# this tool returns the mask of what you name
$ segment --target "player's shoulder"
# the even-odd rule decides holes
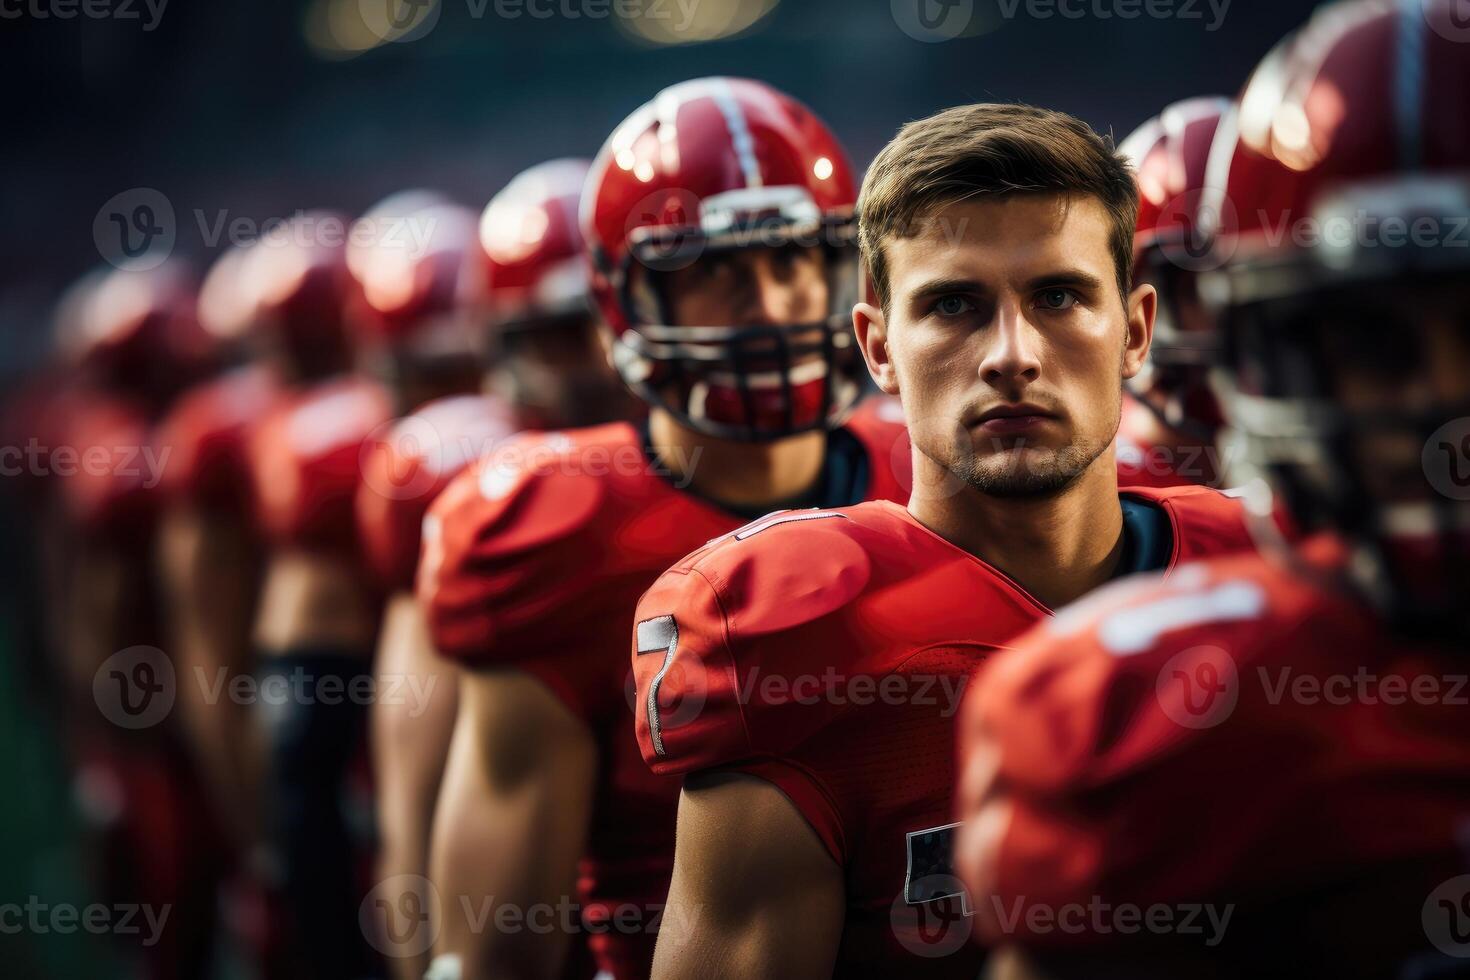
[[[251,365],[231,370],[184,393],[159,425],[157,441],[161,451],[169,454],[164,473],[163,489],[169,494],[211,499],[240,494],[243,462],[253,428],[266,418],[282,397],[282,390],[273,372],[263,367]]]
[[[500,400],[480,395],[457,395],[431,401],[409,414],[374,429],[360,449],[364,482],[359,499],[369,492],[385,501],[420,513],[445,484],[474,460],[487,456],[496,446],[516,433],[514,413]]]
[[[869,554],[881,554],[907,535],[909,522],[903,519],[903,508],[896,503],[880,500],[833,508],[808,508],[774,511],[712,539],[671,567],[670,572],[681,573],[696,570],[708,576],[728,581],[742,569],[789,566],[792,572],[817,581],[827,577],[832,570],[861,552],[865,563]]]
[[[448,657],[479,662],[529,656],[568,623],[571,614],[596,608],[597,592],[610,588],[633,559],[620,537],[632,517],[652,500],[654,476],[649,475],[639,432],[625,423],[553,432],[527,432],[511,437],[457,475],[428,507],[416,588],[426,610],[437,648]]]
[[[473,546],[483,558],[528,553],[567,543],[580,536],[596,535],[608,529],[598,519],[614,490],[608,477],[616,458],[625,465],[644,456],[636,429],[624,422],[592,427],[548,432],[528,431],[509,436],[470,464],[449,483],[430,508],[429,519],[437,525],[435,532],[464,546]]]
[[[882,674],[887,668],[891,646],[884,631],[863,630],[859,608],[885,585],[903,579],[907,556],[898,554],[913,530],[898,504],[871,502],[844,508],[779,511],[716,538],[666,571],[638,601],[633,638],[633,670],[638,693],[635,728],[645,760],[658,772],[687,772],[764,754],[777,754],[817,730],[842,709],[826,704],[813,707],[791,699],[750,698],[748,687],[763,678],[788,682],[830,674]]]
[[[969,739],[992,741],[1005,758],[1007,770],[1026,771],[1026,781],[1039,785],[1075,784],[1127,759],[1130,766],[1172,752],[1211,729],[1234,710],[1241,683],[1277,663],[1332,656],[1323,637],[1337,633],[1354,608],[1350,602],[1271,557],[1242,553],[1185,564],[1172,573],[1136,576],[1102,588],[1039,625],[985,664],[965,701],[963,730]]]
[[[90,391],[70,404],[70,412],[62,423],[63,439],[50,453],[49,464],[53,475],[60,478],[61,497],[73,522],[88,532],[128,537],[143,533],[154,513],[155,494],[151,492],[160,478],[160,457],[153,443],[153,432],[146,407],[129,397]]]
[[[502,401],[483,396],[465,395],[436,399],[388,425],[378,427],[360,450],[361,480],[357,490],[356,517],[364,552],[380,579],[393,588],[409,588],[412,583],[420,549],[421,529],[426,510],[452,479],[473,459],[486,454],[515,432],[513,415]]]
[[[874,568],[897,567],[900,552],[911,539],[913,530],[900,505],[884,501],[871,501],[847,507],[794,509],[774,512],[714,538],[670,567],[645,594],[639,611],[663,605],[679,605],[687,595],[709,589],[717,596],[721,609],[739,621],[741,638],[781,631],[828,615],[860,596],[872,581]]]
[[[258,429],[258,450],[264,453],[279,453],[306,463],[350,450],[355,452],[374,430],[393,420],[392,399],[387,389],[376,381],[356,375],[344,375],[323,381],[281,397]]]
[[[282,395],[282,389],[274,373],[262,365],[246,365],[225,372],[184,392],[167,414],[163,423],[165,429],[206,435],[210,432],[237,427],[263,416],[275,405]]]
[[[1103,587],[1064,609],[1025,638],[1018,653],[999,659],[1019,665],[1040,660],[1045,653],[1072,658],[1096,656],[1125,667],[1150,664],[1200,642],[1226,643],[1243,656],[1256,649],[1268,650],[1280,630],[1293,628],[1306,617],[1327,614],[1334,597],[1277,559],[1252,552],[1238,552],[1182,564],[1169,572],[1132,576]]]
[[[484,394],[460,394],[442,397],[426,403],[410,414],[396,421],[393,427],[393,446],[407,455],[424,455],[439,449],[456,458],[474,459],[484,455],[497,443],[518,432],[516,413],[503,399]]]

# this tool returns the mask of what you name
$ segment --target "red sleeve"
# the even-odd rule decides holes
[[[84,534],[130,539],[148,536],[156,513],[157,489],[161,476],[162,463],[145,416],[138,408],[122,400],[99,397],[74,405],[74,414],[64,425],[62,443],[51,448],[48,465],[59,486],[69,517]]]
[[[355,379],[327,383],[275,410],[253,433],[248,447],[258,516],[269,537],[279,545],[338,550],[356,554],[358,548],[354,510],[355,498],[362,476],[362,449],[374,430],[390,421],[389,398],[379,386]]]
[[[358,531],[367,561],[384,588],[395,591],[412,590],[420,553],[423,521],[430,505],[470,460],[485,454],[515,431],[511,412],[494,400],[476,396],[458,396],[431,403],[369,440],[362,453],[362,480],[356,495],[356,515]]]
[[[606,482],[578,471],[551,466],[541,470],[520,468],[515,461],[532,458],[548,437],[528,435],[516,438],[460,474],[432,504],[424,523],[424,544],[416,585],[438,653],[471,668],[513,666],[537,676],[580,717],[587,719],[610,706],[623,706],[624,647],[629,613],[648,578],[620,575]]]
[[[783,686],[798,677],[821,678],[838,641],[827,619],[856,595],[867,581],[867,555],[836,525],[849,523],[838,511],[831,521],[812,519],[818,512],[797,512],[774,534],[761,531],[782,518],[765,518],[720,539],[665,573],[638,603],[632,654],[637,693],[635,730],[644,759],[657,774],[680,774],[711,769],[743,771],[772,783],[790,799],[839,863],[846,862],[842,793],[804,749],[809,739],[829,726],[843,708],[824,701],[813,703],[786,696],[766,697],[762,685],[773,681]]]
[[[188,501],[207,508],[246,513],[252,506],[248,445],[251,429],[268,413],[278,394],[275,385],[265,371],[251,368],[231,374],[184,396],[160,427],[159,450],[168,452],[162,488],[167,499]]]

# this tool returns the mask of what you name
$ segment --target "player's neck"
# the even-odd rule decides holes
[[[925,472],[938,464],[915,452],[915,490],[908,507],[913,516],[931,530],[1011,577],[1053,610],[1074,601],[1110,579],[1121,556],[1122,517],[1114,454],[1109,449],[1071,487],[1052,497],[1018,499],[987,496],[968,486],[958,492],[926,491],[925,487],[946,487],[938,475]]]
[[[811,432],[768,443],[740,443],[708,436],[681,425],[666,411],[652,410],[649,420],[651,442],[658,457],[670,469],[673,482],[705,498],[744,509],[790,500],[811,488],[820,475],[824,461],[825,432]]]

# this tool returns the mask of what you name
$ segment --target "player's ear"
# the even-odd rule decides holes
[[[1147,284],[1141,284],[1135,287],[1127,299],[1126,307],[1127,319],[1127,333],[1123,364],[1123,379],[1131,379],[1137,375],[1145,363],[1152,339],[1157,308],[1157,293],[1154,286]]]
[[[880,307],[866,302],[855,304],[852,312],[854,331],[871,376],[880,390],[889,395],[897,395],[899,391],[897,376],[889,355],[886,318]]]

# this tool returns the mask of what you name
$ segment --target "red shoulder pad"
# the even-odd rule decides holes
[[[894,396],[876,395],[862,401],[844,426],[867,448],[869,460],[869,479],[865,499],[906,502],[913,488],[911,447],[901,403]]]
[[[283,395],[273,373],[262,367],[245,367],[200,386],[185,394],[161,425],[158,440],[161,452],[167,452],[162,489],[168,499],[185,500],[205,507],[243,513],[251,509],[248,443],[252,428],[265,418]]]
[[[391,421],[391,398],[382,386],[362,378],[346,377],[327,381],[282,402],[254,429],[249,446],[251,473],[258,517],[270,540],[283,545],[356,551],[354,501],[361,478],[361,448],[375,430]]]
[[[1142,905],[1211,896],[1279,895],[1285,887],[1310,889],[1355,869],[1447,851],[1465,805],[1470,743],[1443,700],[1430,704],[1375,696],[1332,701],[1333,678],[1400,676],[1406,691],[1434,662],[1388,638],[1366,607],[1310,583],[1260,557],[1239,555],[1184,567],[1168,582],[1152,576],[1111,586],[1070,609],[982,668],[962,708],[958,818],[967,821],[957,851],[960,872],[974,892],[998,898],[976,910],[989,938],[1040,944],[1086,941],[1067,936],[1023,934],[998,918],[1018,900],[1059,907],[1098,896]],[[1324,834],[1323,811],[1341,815]]]
[[[417,584],[437,650],[446,657],[473,663],[512,661],[534,654],[557,633],[556,613],[592,583],[610,558],[612,529],[597,521],[607,502],[608,483],[579,465],[561,465],[596,446],[611,452],[638,445],[636,433],[627,425],[610,425],[564,433],[528,433],[512,438],[462,472],[431,505],[424,524],[424,545]]]
[[[1190,751],[1233,712],[1239,690],[1242,652],[1252,649],[1292,599],[1271,586],[1272,575],[1257,557],[1245,557],[1189,566],[1166,582],[1161,576],[1140,576],[1105,587],[1024,636],[1012,650],[990,658],[970,685],[961,711],[957,818],[970,822],[956,850],[959,870],[974,894],[1003,895],[1032,888],[1028,902],[1070,902],[1080,895],[1116,893],[1100,889],[1163,842],[1147,839],[1172,802],[1158,796],[1213,790],[1203,784],[1232,774],[1205,770],[1181,775],[1165,767],[1179,782],[1169,788],[1157,782],[1160,763]],[[1115,810],[1095,822],[1082,816],[1089,804],[1124,784],[1134,788],[1109,800]],[[998,937],[1004,931],[994,909],[982,908],[981,925]]]
[[[156,489],[162,477],[163,467],[143,408],[125,399],[96,395],[78,399],[71,406],[72,416],[63,424],[59,443],[51,447],[47,461],[50,475],[57,477],[68,516],[84,534],[131,540],[145,538],[156,515]]]
[[[356,520],[366,559],[386,589],[411,590],[419,557],[423,520],[430,504],[472,460],[488,454],[496,445],[516,432],[514,415],[503,402],[486,396],[468,395],[435,400],[385,430],[380,427],[362,449],[363,478],[356,496]]]
[[[719,538],[666,572],[638,603],[632,658],[637,689],[636,732],[645,760],[657,773],[682,773],[781,753],[824,724],[828,705],[782,709],[794,701],[751,698],[750,686],[765,676],[820,676],[835,653],[831,618],[868,587],[872,566],[867,546],[867,504],[850,509],[779,511]]]

